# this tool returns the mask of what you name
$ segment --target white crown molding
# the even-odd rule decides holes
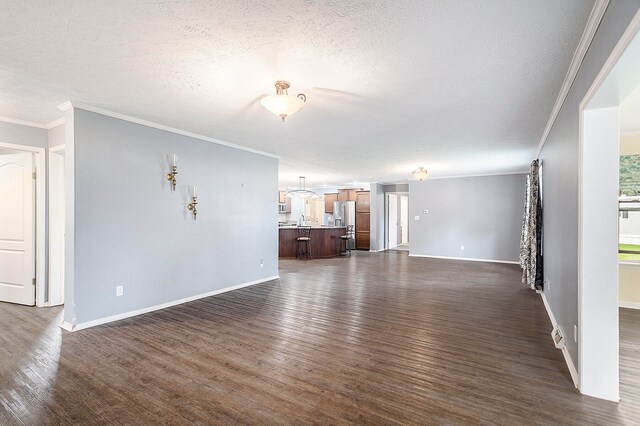
[[[439,176],[429,177],[424,180],[426,181],[430,180],[445,179],[470,178],[473,177],[484,177],[499,176],[510,175],[529,174],[529,169],[524,171],[520,171],[499,173],[475,174],[461,175],[443,176]],[[407,183],[412,181],[414,182],[418,182],[418,179],[408,179]],[[398,185],[396,184],[389,184],[392,185]]]
[[[587,24],[579,42],[564,80],[552,111],[539,143],[535,158],[538,158],[550,133],[570,90],[579,70],[583,60],[589,48],[608,5],[611,0],[596,0],[590,15],[588,19]]]
[[[579,109],[581,114],[600,88],[629,45],[640,31],[640,12],[638,10],[622,35],[606,61],[579,105]]]
[[[60,111],[64,112],[72,108],[73,106],[72,102],[69,100],[61,104],[57,107]]]
[[[49,130],[62,124],[65,122],[64,117],[57,119],[45,124],[30,121],[26,120],[17,119],[9,117],[4,116],[0,116],[0,122],[2,122],[19,125]]]
[[[71,108],[76,108],[122,120],[149,127],[209,142],[248,152],[279,159],[280,156],[262,151],[246,147],[214,138],[179,129],[150,121],[130,116],[98,107],[73,101],[67,101],[57,107],[62,111],[66,111]]]
[[[25,120],[17,119],[9,117],[4,116],[0,116],[0,122],[25,126],[43,129],[46,129],[46,125],[44,124],[34,122]]]
[[[45,123],[45,128],[47,129],[51,129],[65,123],[65,118],[63,117],[61,117],[46,124]]]

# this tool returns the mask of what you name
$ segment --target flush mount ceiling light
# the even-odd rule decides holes
[[[422,181],[427,178],[429,174],[428,174],[427,170],[423,169],[425,168],[421,166],[416,170],[412,171],[412,175],[417,179],[420,181]]]
[[[262,98],[261,103],[265,108],[274,114],[280,116],[284,122],[286,117],[299,111],[305,104],[306,100],[306,96],[301,93],[296,96],[288,95],[289,82],[285,81],[276,81],[275,85],[276,89],[276,94],[267,96]]]
[[[299,185],[299,189],[290,190],[285,193],[285,197],[290,198],[295,194],[301,197],[312,196],[312,198],[318,198],[317,194],[313,191],[309,190],[306,190],[306,179],[303,175],[299,177],[300,182]]]

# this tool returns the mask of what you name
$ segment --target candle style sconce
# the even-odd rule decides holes
[[[177,164],[178,156],[177,154],[173,154],[172,159],[171,170],[166,176],[168,181],[171,183],[172,191],[175,191],[177,183],[176,176],[178,174],[177,169]]]
[[[192,212],[194,221],[197,219],[197,203],[198,205],[197,198],[197,186],[193,186],[192,195],[192,202],[187,205],[188,211]]]

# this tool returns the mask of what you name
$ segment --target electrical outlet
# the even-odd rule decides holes
[[[116,296],[123,296],[124,291],[123,289],[123,285],[118,285],[120,286],[116,286]]]
[[[577,344],[578,340],[578,330],[577,325],[574,324],[574,340]]]
[[[423,212],[425,214],[429,214],[430,211],[428,209],[424,209]]]
[[[259,264],[262,269],[264,267],[264,263],[263,259],[261,259]]]
[[[415,221],[419,221],[420,220],[420,216],[415,216],[414,219]]]
[[[461,245],[460,248],[461,251],[464,251],[465,248],[464,245]]]

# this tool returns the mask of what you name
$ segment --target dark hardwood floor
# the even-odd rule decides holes
[[[622,401],[617,404],[582,396],[573,387],[561,353],[553,347],[549,334],[551,326],[539,296],[521,285],[518,266],[407,257],[403,251],[381,253],[355,252],[351,258],[281,261],[281,279],[72,334],[58,329],[61,309],[37,309],[0,303],[0,425],[25,424],[354,424],[640,424],[640,312],[622,310]]]

